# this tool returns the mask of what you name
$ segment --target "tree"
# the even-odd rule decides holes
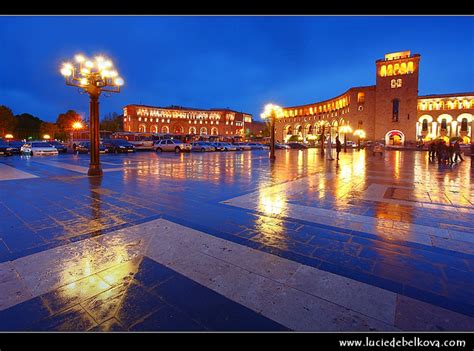
[[[62,140],[65,140],[69,138],[69,136],[73,129],[73,123],[78,122],[84,123],[82,116],[77,113],[77,112],[73,110],[69,110],[65,113],[61,113],[58,117],[56,121],[57,130],[56,137]]]
[[[14,133],[16,126],[17,121],[16,120],[12,111],[10,108],[4,105],[0,105],[0,137],[4,137],[6,135],[4,134]]]
[[[16,121],[15,136],[20,139],[26,139],[30,138],[37,139],[40,137],[40,128],[43,121],[37,117],[27,113],[23,113],[15,116]]]
[[[51,139],[54,139],[58,129],[55,123],[46,122],[42,122],[41,126],[40,127],[40,132],[41,136],[45,135],[46,134],[50,135]]]
[[[106,115],[104,117],[100,123],[100,130],[104,130],[114,132],[123,131],[123,115],[118,115],[118,114],[114,112]]]

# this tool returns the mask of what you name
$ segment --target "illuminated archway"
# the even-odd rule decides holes
[[[146,131],[146,126],[144,124],[140,124],[139,127],[139,132],[145,133]]]
[[[385,145],[401,146],[403,145],[405,140],[405,136],[404,133],[399,130],[392,130],[388,132],[387,132],[385,136]]]
[[[200,134],[203,135],[207,135],[207,129],[206,127],[202,127],[200,130]]]
[[[212,127],[214,128],[211,128],[211,135],[218,135],[218,129],[216,127]]]
[[[151,128],[151,132],[154,133],[158,133],[158,127],[157,125],[153,125]]]
[[[196,128],[194,127],[190,127],[189,130],[189,134],[196,134]]]
[[[174,128],[174,133],[179,134],[183,134],[184,132],[184,128],[180,125],[176,125]]]
[[[168,126],[163,126],[162,129],[162,133],[169,133],[169,129]]]

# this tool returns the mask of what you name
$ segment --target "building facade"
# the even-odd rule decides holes
[[[140,105],[128,105],[123,108],[124,127],[124,131],[131,132],[177,134],[202,135],[243,136],[247,125],[252,123],[252,115],[227,109],[211,109],[207,110],[181,107],[182,106],[159,107]]]
[[[287,141],[291,138],[303,141],[313,140],[324,131],[333,137],[340,132],[340,127],[346,125],[354,131],[359,129],[365,133],[365,140],[383,141],[388,145],[403,145],[440,138],[462,137],[465,143],[470,142],[472,136],[474,105],[474,92],[418,96],[418,84],[420,64],[420,55],[406,51],[386,54],[384,58],[376,61],[376,84],[372,86],[352,87],[342,94],[329,100],[298,106],[283,107],[284,116],[276,122],[276,140]],[[347,133],[347,140],[357,140],[353,133]]]

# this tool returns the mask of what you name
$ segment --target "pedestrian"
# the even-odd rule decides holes
[[[451,164],[455,163],[454,162],[454,147],[453,143],[450,142],[447,147],[447,161]]]
[[[73,149],[73,153],[77,152],[76,151],[77,146],[76,143],[73,143],[72,147]]]
[[[436,154],[436,145],[434,141],[431,141],[429,147],[429,159],[434,161]]]
[[[340,141],[338,134],[336,137],[336,148],[337,160],[339,160],[339,154],[341,151],[342,147],[341,147],[342,145]]]
[[[326,156],[328,160],[334,160],[333,156],[332,155],[332,143],[331,136],[329,133],[327,141]]]
[[[458,138],[454,144],[454,148],[455,158],[454,160],[456,163],[459,157],[460,161],[464,161],[463,157],[462,157],[460,145],[460,141]]]

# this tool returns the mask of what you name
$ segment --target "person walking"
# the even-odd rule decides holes
[[[455,163],[454,162],[454,147],[453,143],[449,142],[448,146],[447,147],[447,161],[451,164]]]
[[[436,154],[436,145],[434,141],[431,141],[429,147],[429,159],[434,161]]]
[[[460,161],[464,161],[464,160],[461,153],[460,142],[458,138],[454,144],[454,149],[455,157],[454,162],[458,162],[457,161],[459,157]]]
[[[326,156],[328,160],[334,160],[333,156],[332,155],[332,142],[330,133],[329,133],[327,141]]]
[[[336,159],[339,160],[339,153],[340,153],[342,148],[342,144],[341,143],[338,134],[336,137],[336,155],[337,155]]]

